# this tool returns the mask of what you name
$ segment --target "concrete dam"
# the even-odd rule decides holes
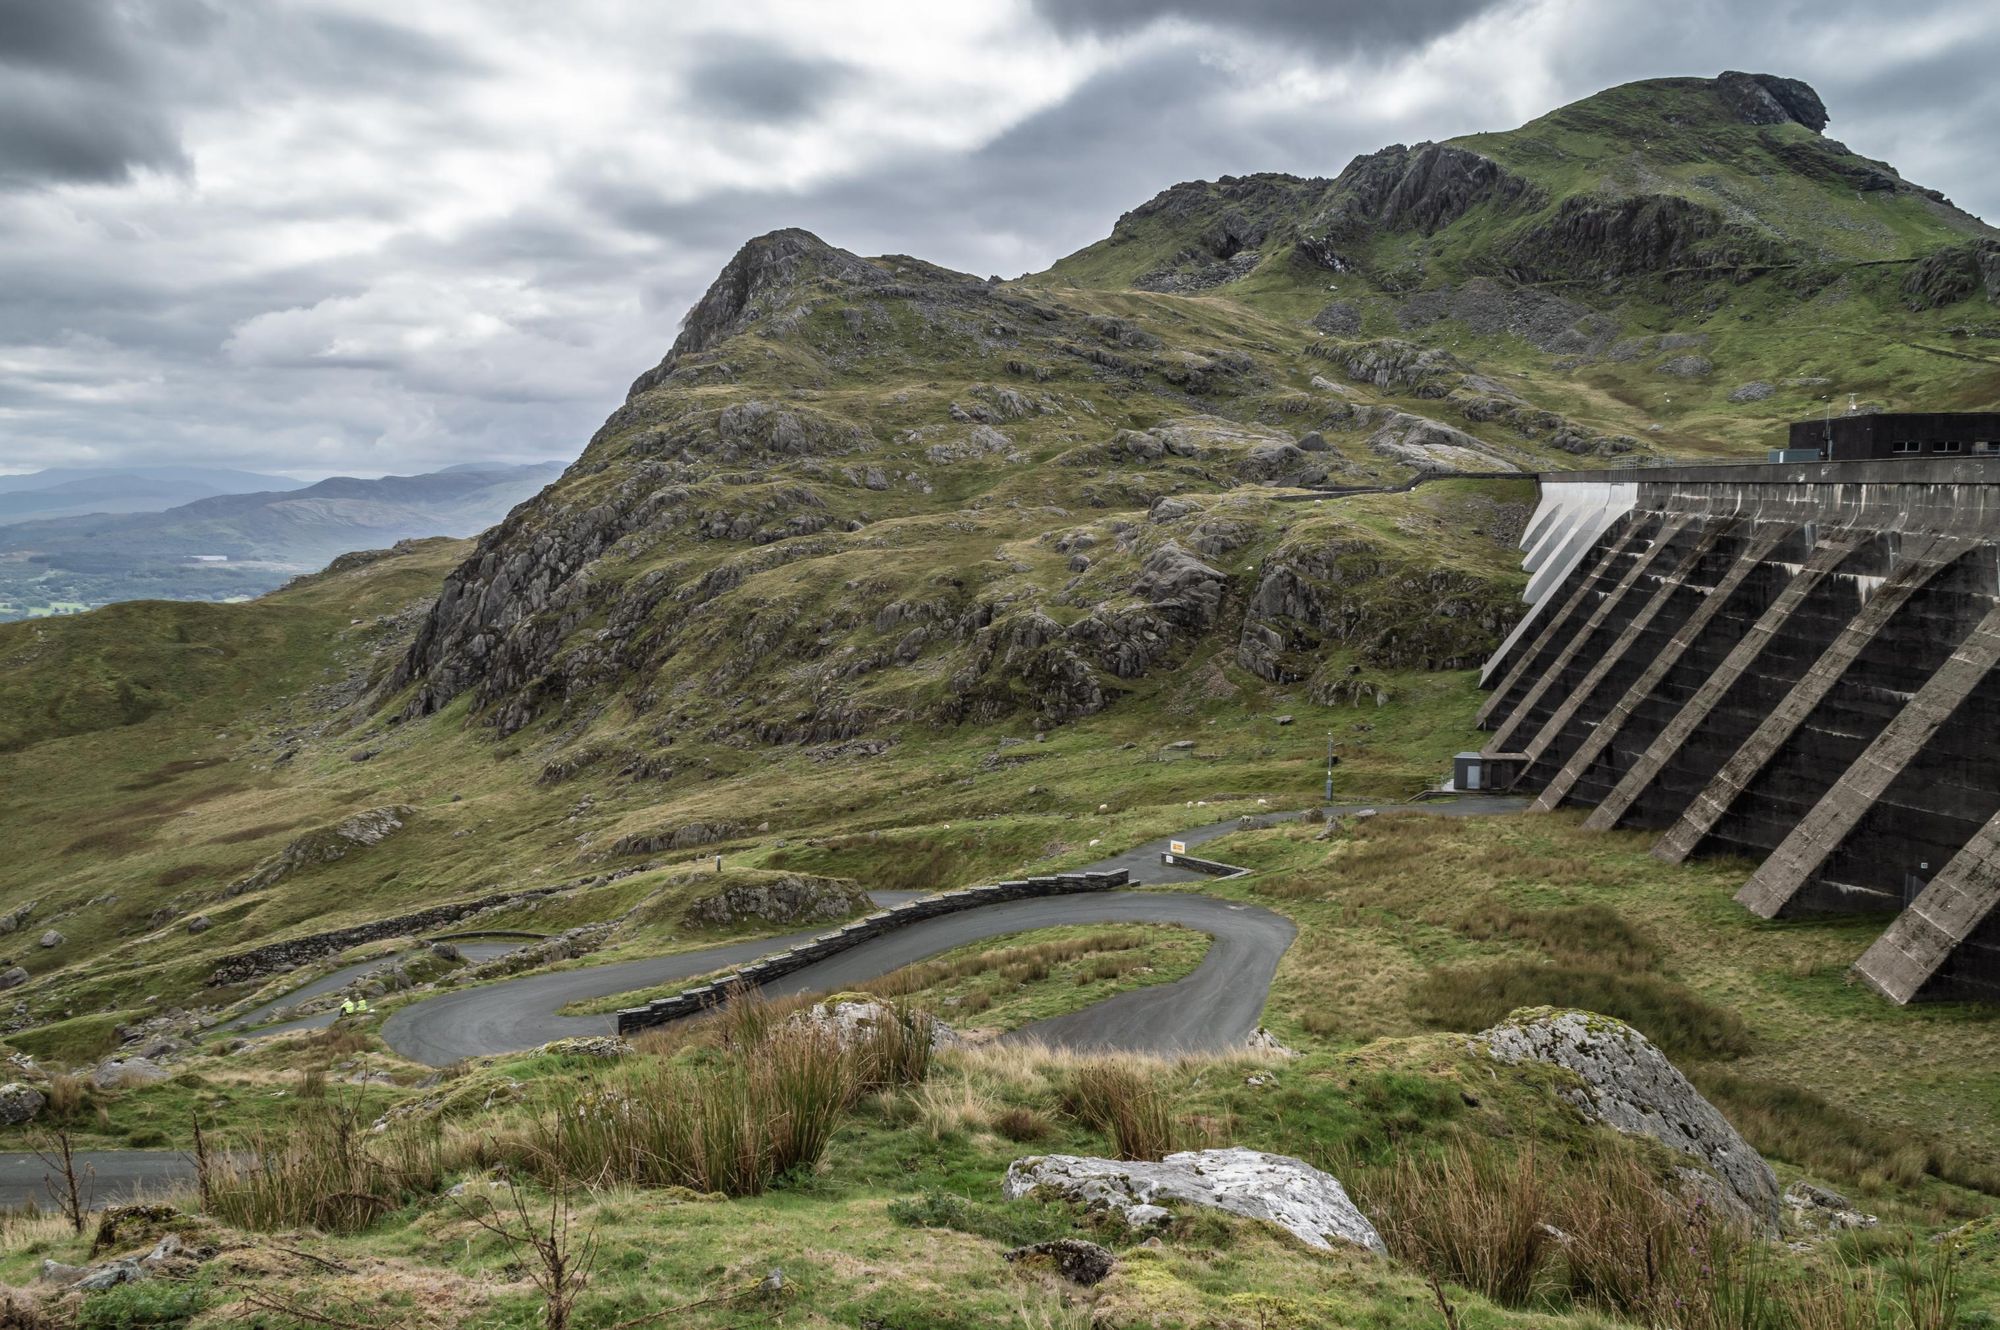
[[[1482,753],[1460,758],[1459,785],[1538,793],[1536,807],[1589,806],[1588,827],[1654,830],[1659,859],[1736,855],[1758,863],[1735,900],[1765,919],[1844,912],[1882,915],[1885,931],[1855,962],[1855,974],[1891,1000],[2000,999],[2000,458],[1727,465],[1543,474],[1539,508],[1523,538],[1530,609],[1481,674],[1490,694],[1478,722],[1493,735]]]

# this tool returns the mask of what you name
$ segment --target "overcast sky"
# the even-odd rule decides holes
[[[680,317],[744,238],[793,224],[860,253],[905,252],[982,275],[1030,272],[1107,233],[1118,214],[1175,181],[1267,169],[1326,175],[1381,145],[1511,126],[1604,86],[1637,78],[1751,69],[1808,79],[1830,105],[1831,134],[1991,220],[2000,215],[2000,6],[1989,0],[1686,0],[960,0],[422,0],[0,0],[0,471],[142,462],[224,463],[305,476],[410,472],[465,460],[568,459],[672,340]]]

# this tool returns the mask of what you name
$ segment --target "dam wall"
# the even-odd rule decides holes
[[[1733,855],[1759,864],[1735,899],[1765,919],[1841,912],[1881,915],[1885,933],[1857,961],[1856,974],[1890,999],[2000,998],[2000,458],[1699,466],[1542,475],[1542,501],[1523,538],[1530,610],[1483,669],[1485,753],[1543,808],[1588,806],[1587,826],[1657,832],[1654,854],[1666,861]]]

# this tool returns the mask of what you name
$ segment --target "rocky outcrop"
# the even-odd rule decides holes
[[[1119,1214],[1134,1228],[1161,1222],[1170,1216],[1164,1205],[1183,1204],[1214,1209],[1274,1224],[1315,1248],[1331,1250],[1338,1244],[1383,1254],[1387,1248],[1373,1226],[1349,1198],[1337,1179],[1295,1158],[1236,1147],[1169,1154],[1159,1162],[1133,1162],[1063,1155],[1035,1156],[1013,1161],[1002,1185],[1009,1200],[1039,1194]]]
[[[1031,1265],[1046,1264],[1070,1282],[1085,1286],[1095,1286],[1108,1278],[1115,1265],[1114,1253],[1099,1244],[1076,1238],[1060,1238],[1013,1248],[1003,1253],[1003,1259],[1010,1263]]]
[[[729,822],[715,821],[711,822],[694,822],[662,830],[630,834],[619,839],[612,847],[611,853],[616,856],[685,850],[725,841],[738,834],[740,828]]]
[[[1367,447],[1376,454],[1422,472],[1519,472],[1519,465],[1495,452],[1490,445],[1470,434],[1428,418],[1402,412],[1390,413],[1367,439]]]
[[[1718,97],[1738,120],[1755,125],[1799,124],[1816,133],[1823,131],[1829,120],[1827,109],[1816,91],[1803,81],[1766,74],[1726,71],[1714,80],[1713,86]]]
[[[42,1112],[47,1100],[42,1092],[33,1087],[17,1082],[11,1082],[0,1086],[0,1124],[12,1126],[22,1125],[32,1121]]]
[[[323,827],[298,837],[263,867],[232,885],[228,894],[235,895],[269,886],[300,870],[341,860],[354,851],[376,845],[404,827],[413,813],[408,806],[394,805],[365,810],[329,827]]]
[[[1348,268],[1342,247],[1380,230],[1409,230],[1427,236],[1455,221],[1476,206],[1487,203],[1503,208],[1535,205],[1541,197],[1535,186],[1476,151],[1448,144],[1421,143],[1412,148],[1399,144],[1354,159],[1336,180],[1330,205],[1308,223],[1301,251],[1320,265],[1339,272]]]
[[[27,983],[31,977],[28,971],[17,965],[11,966],[0,972],[0,991],[18,987]]]
[[[787,874],[768,880],[736,884],[693,901],[683,913],[683,923],[690,928],[726,928],[749,922],[778,925],[842,920],[872,908],[868,895],[851,881]]]
[[[1916,310],[1936,309],[1982,293],[1989,304],[2000,304],[2000,241],[1980,240],[1968,244],[1939,250],[1923,257],[1909,267],[1902,284],[1902,294],[1909,307]]]
[[[1643,1034],[1620,1020],[1583,1011],[1535,1008],[1513,1012],[1504,1023],[1475,1036],[1475,1043],[1500,1062],[1542,1062],[1573,1072],[1581,1084],[1564,1095],[1585,1117],[1627,1133],[1649,1137],[1697,1160],[1719,1178],[1746,1218],[1765,1231],[1776,1228],[1780,1192],[1771,1167]]]
[[[1284,543],[1265,560],[1258,586],[1247,606],[1236,652],[1238,664],[1272,683],[1308,680],[1324,666],[1323,650],[1334,643],[1356,653],[1367,663],[1389,669],[1455,669],[1475,664],[1496,648],[1519,612],[1512,590],[1457,571],[1403,561],[1370,540],[1313,534]]]
[[[637,378],[628,395],[635,397],[662,384],[682,361],[706,351],[757,321],[779,317],[796,305],[800,287],[814,279],[865,286],[889,284],[891,277],[879,268],[800,229],[788,228],[762,235],[746,243],[729,262],[687,316],[672,347],[660,365]]]
[[[1509,276],[1524,281],[1619,277],[1682,268],[1736,267],[1781,261],[1787,254],[1773,237],[1732,223],[1715,210],[1685,197],[1669,194],[1575,195],[1564,199],[1551,217],[1516,236],[1501,254]]]

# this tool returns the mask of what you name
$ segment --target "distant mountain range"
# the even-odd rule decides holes
[[[255,491],[276,491],[300,488],[308,482],[242,470],[165,465],[109,469],[59,468],[18,475],[0,475],[0,525],[35,519],[96,513],[156,512],[206,497]]]
[[[344,553],[426,536],[466,536],[482,531],[561,474],[560,462],[521,465],[462,464],[431,473],[370,479],[332,477],[309,485],[247,472],[164,467],[101,472],[49,472],[0,479],[0,619],[68,612],[129,598],[233,600],[261,594]],[[172,506],[142,508],[191,489],[205,491]],[[257,484],[253,492],[214,492],[216,484]],[[75,505],[93,505],[94,511],[69,513]]]

